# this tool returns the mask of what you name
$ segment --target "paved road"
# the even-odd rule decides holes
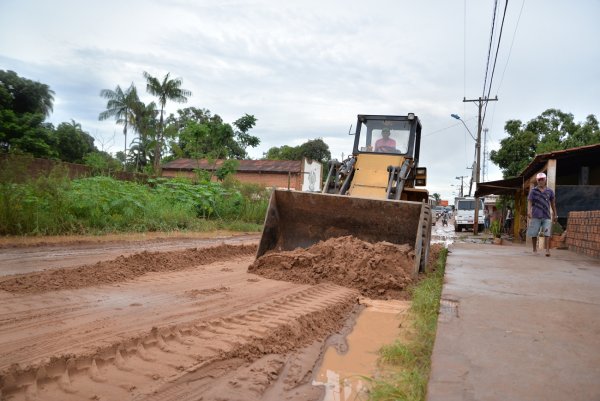
[[[600,261],[563,250],[554,250],[552,257],[535,256],[524,246],[509,246],[457,243],[450,247],[437,335],[432,358],[432,369],[428,392],[428,401],[478,400],[537,400],[600,400]]]

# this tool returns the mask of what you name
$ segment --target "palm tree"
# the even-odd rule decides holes
[[[187,102],[187,96],[191,96],[192,93],[188,90],[181,88],[182,82],[181,78],[170,79],[170,73],[167,73],[163,79],[162,82],[145,71],[143,74],[147,82],[147,91],[151,94],[158,97],[158,102],[160,106],[160,117],[158,130],[156,138],[154,161],[154,169],[156,174],[160,173],[161,150],[164,139],[164,117],[163,119],[164,110],[167,100],[171,100],[179,103],[183,103]]]
[[[105,89],[101,90],[100,95],[108,100],[106,107],[106,110],[99,114],[99,120],[105,120],[112,117],[116,118],[118,124],[123,124],[124,126],[123,132],[125,137],[125,147],[124,154],[127,155],[127,132],[128,124],[132,118],[132,110],[137,101],[139,102],[137,91],[133,83],[129,87],[126,91],[122,90],[118,84],[115,90]]]
[[[140,101],[133,106],[132,111],[134,119],[130,122],[138,134],[138,138],[133,140],[130,149],[130,155],[136,170],[145,167],[147,163],[149,154],[149,147],[154,144],[152,139],[156,137],[156,117],[158,113],[155,102],[152,102],[147,105]]]

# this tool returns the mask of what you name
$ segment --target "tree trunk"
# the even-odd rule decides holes
[[[159,129],[157,135],[155,149],[154,171],[155,175],[160,176],[161,174],[160,162],[161,158],[161,147],[164,127],[163,126],[163,110],[164,108],[161,104],[161,112],[159,124]]]

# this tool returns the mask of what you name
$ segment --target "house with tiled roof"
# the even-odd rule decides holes
[[[304,158],[303,160],[239,160],[239,165],[235,173],[235,178],[241,182],[254,183],[270,187],[309,191],[321,191],[322,167],[321,163]],[[195,170],[214,171],[223,165],[224,160],[218,160],[211,162],[206,159],[190,159],[182,158],[167,163],[162,166],[162,177],[181,177],[196,178]]]

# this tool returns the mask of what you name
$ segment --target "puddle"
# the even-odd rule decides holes
[[[457,240],[457,234],[454,229],[453,223],[449,222],[447,226],[443,226],[439,220],[436,225],[432,226],[431,241],[432,244],[436,243],[443,244],[446,248],[450,245]]]
[[[377,367],[378,351],[382,345],[391,344],[407,331],[399,326],[406,320],[406,313],[410,305],[410,301],[386,301],[362,300],[361,302],[367,306],[359,315],[352,332],[347,336],[348,350],[347,354],[340,354],[332,347],[328,348],[325,353],[322,364],[313,381],[313,385],[324,385],[326,392],[324,401],[366,400],[368,396],[365,392],[367,387],[365,381],[361,376],[371,377],[377,373]]]

